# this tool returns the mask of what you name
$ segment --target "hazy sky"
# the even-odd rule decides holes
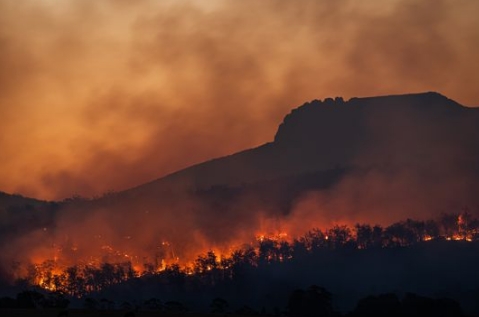
[[[143,183],[192,164],[271,141],[278,125],[290,109],[312,99],[339,96],[348,97],[436,90],[465,105],[479,105],[479,19],[479,0],[362,0],[232,1],[65,0],[0,0],[0,190],[47,199],[60,199],[76,194],[87,196],[97,195],[109,190],[119,190]]]

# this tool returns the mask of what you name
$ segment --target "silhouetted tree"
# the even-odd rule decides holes
[[[461,237],[465,240],[468,239],[472,239],[479,231],[477,230],[479,227],[479,220],[474,218],[469,212],[469,210],[466,206],[458,217],[457,221],[458,227],[458,232]]]
[[[418,221],[410,219],[407,219],[404,225],[407,231],[410,232],[409,242],[410,244],[419,242],[424,240],[425,235],[426,237],[425,223],[422,221]]]
[[[292,249],[290,245],[287,241],[281,241],[279,244],[278,252],[279,256],[278,259],[281,261],[285,261],[291,258],[292,256]]]
[[[66,287],[65,291],[70,295],[72,296],[76,296],[76,295],[80,296],[84,293],[83,291],[85,287],[84,279],[80,274],[78,267],[74,266],[70,267],[69,267],[65,270],[66,276],[65,281]]]
[[[99,303],[96,299],[88,297],[86,298],[85,298],[83,306],[87,309],[90,310],[95,310],[99,308],[100,307]]]
[[[256,253],[254,249],[250,247],[243,250],[237,250],[232,253],[231,257],[232,263],[231,272],[233,280],[239,283],[245,282],[243,279],[248,271],[255,266],[256,262]]]
[[[380,248],[384,246],[383,228],[381,226],[377,225],[375,225],[372,229],[372,247],[376,248]]]
[[[253,309],[250,307],[245,305],[236,310],[236,312],[238,315],[247,316],[251,316],[258,315],[258,312]]]
[[[334,314],[332,306],[332,296],[326,289],[313,285],[307,290],[296,290],[290,295],[288,303],[288,315],[292,317],[300,317],[333,316]]]
[[[48,308],[59,308],[63,309],[67,308],[70,302],[62,293],[58,292],[53,292],[49,294],[48,294],[43,303],[43,307]]]
[[[122,301],[119,306],[120,308],[120,309],[128,311],[132,310],[134,307],[130,302],[126,301]]]
[[[364,224],[356,224],[355,227],[356,235],[356,239],[357,245],[359,249],[365,249],[370,248],[373,244],[373,230],[370,225]]]
[[[259,242],[258,253],[258,259],[259,265],[262,265],[270,263],[276,260],[277,258],[277,242],[273,240],[268,238],[264,238]]]
[[[178,264],[174,263],[176,264],[168,265],[163,273],[166,274],[167,280],[170,285],[175,285],[179,288],[182,289],[185,283],[185,275]]]
[[[199,274],[202,273],[206,272],[211,271],[218,268],[217,257],[214,252],[210,251],[205,255],[200,255],[195,261],[195,272]]]
[[[225,299],[217,297],[218,298],[214,298],[210,305],[210,309],[211,313],[215,313],[216,314],[221,313],[225,313],[227,309],[229,306],[228,302]]]
[[[457,232],[458,228],[457,220],[459,215],[455,214],[442,214],[439,221],[441,230],[441,234],[446,237],[451,237]]]
[[[331,229],[327,231],[328,244],[330,248],[335,248],[354,247],[355,245],[352,234],[351,229],[344,225],[340,226],[336,225]]]
[[[351,314],[351,316],[358,317],[384,317],[382,316],[398,317],[402,316],[402,311],[401,304],[398,298],[395,294],[389,293],[391,294],[384,294],[377,296],[369,296],[359,301],[356,308]]]
[[[19,308],[33,308],[42,307],[44,303],[45,299],[44,295],[36,291],[31,290],[28,290],[18,293],[16,298],[17,304]]]
[[[223,280],[228,279],[232,279],[233,277],[233,269],[232,271],[233,265],[233,259],[229,257],[223,257],[220,262],[220,267],[222,271],[222,274],[221,279]]]
[[[459,317],[463,316],[463,312],[458,303],[452,300],[448,299],[434,299],[426,297],[415,295],[417,294],[407,293],[404,298],[402,302],[403,310],[403,315],[407,316],[416,317],[440,316],[443,317]]]
[[[306,248],[312,252],[314,252],[318,250],[326,248],[329,246],[328,242],[328,238],[326,234],[324,233],[319,229],[312,229],[306,233],[303,240],[305,244]]]
[[[433,220],[429,220],[425,222],[425,229],[424,227],[425,233],[426,235],[431,238],[436,238],[440,236],[440,230],[438,224]]]
[[[162,303],[159,299],[155,298],[150,298],[144,302],[144,307],[149,310],[161,310],[163,307]]]
[[[417,239],[415,234],[408,226],[406,222],[398,222],[386,228],[384,232],[385,238],[387,242],[387,246],[392,247],[407,246],[413,244]]]
[[[164,306],[166,311],[169,312],[174,312],[178,313],[179,312],[183,312],[187,311],[186,307],[181,303],[177,301],[169,301],[164,304]]]
[[[114,309],[115,303],[112,301],[106,298],[101,298],[100,301],[100,308],[103,310],[110,310]]]
[[[294,260],[295,259],[302,259],[306,257],[309,253],[309,252],[305,244],[304,239],[299,238],[301,239],[296,239],[293,241],[291,254]]]
[[[101,288],[103,288],[106,286],[113,284],[115,279],[115,270],[113,265],[109,263],[102,263],[100,267],[100,272],[98,272],[99,283]]]

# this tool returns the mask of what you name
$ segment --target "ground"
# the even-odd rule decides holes
[[[97,310],[97,311],[78,309],[67,310],[69,315],[61,314],[62,310],[56,309],[0,309],[0,316],[11,317],[61,317],[59,316],[68,317],[123,317],[127,315],[128,311],[120,310]],[[142,311],[134,313],[134,317],[178,317],[187,316],[189,317],[196,316],[194,317],[223,316],[222,314],[209,314],[187,313],[172,313],[152,311]],[[229,317],[241,317],[238,315],[234,315],[228,314]]]

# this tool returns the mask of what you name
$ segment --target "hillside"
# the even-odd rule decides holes
[[[354,213],[353,221],[369,218],[382,222],[400,219],[405,216],[421,214],[426,217],[466,206],[479,210],[479,203],[476,191],[479,173],[479,109],[465,107],[437,93],[429,93],[363,98],[314,100],[291,111],[279,126],[273,142],[228,156],[201,163],[132,189],[117,193],[96,201],[94,205],[113,206],[118,209],[136,210],[140,204],[142,209],[161,209],[163,213],[175,213],[186,208],[206,216],[220,212],[215,206],[222,206],[221,213],[245,216],[260,210],[268,214],[288,214],[312,192],[319,193],[323,205],[341,215],[349,209],[347,217]]]
[[[243,184],[326,170],[347,166],[393,168],[410,167],[440,171],[448,170],[451,166],[458,167],[463,166],[469,172],[477,173],[479,164],[479,109],[465,107],[437,93],[427,93],[381,97],[355,98],[344,102],[342,98],[311,101],[295,109],[285,117],[274,137],[274,141],[255,148],[193,166],[125,192],[147,192],[151,194],[166,185],[170,187],[204,189],[216,185],[237,186]]]
[[[339,222],[368,222],[386,224],[409,217],[432,218],[446,212],[456,212],[467,206],[473,212],[479,211],[479,199],[476,189],[479,184],[479,109],[465,107],[437,93],[430,93],[365,98],[316,100],[299,107],[286,116],[273,141],[258,147],[196,165],[135,188],[86,202],[71,202],[67,207],[78,223],[78,217],[101,216],[112,230],[124,236],[134,235],[140,226],[147,232],[154,231],[156,236],[175,240],[180,246],[188,245],[190,237],[179,232],[192,232],[205,244],[228,243],[259,231],[270,230],[275,226],[285,226],[300,233],[312,226],[324,226]],[[148,242],[152,235],[145,233]]]
[[[437,93],[423,93],[406,95],[364,98],[316,100],[298,107],[285,117],[272,142],[238,153],[199,164],[126,191],[108,194],[96,199],[71,199],[58,204],[50,203],[26,212],[4,211],[2,237],[10,242],[0,250],[9,262],[20,254],[45,248],[52,254],[55,243],[68,244],[70,249],[85,250],[87,256],[103,256],[105,248],[135,254],[139,258],[161,253],[171,258],[192,259],[205,250],[215,248],[228,250],[231,246],[247,242],[257,234],[284,231],[294,236],[315,227],[324,228],[339,223],[349,224],[364,223],[387,225],[407,218],[432,219],[444,213],[457,213],[466,208],[473,213],[479,212],[479,109],[465,107]]]

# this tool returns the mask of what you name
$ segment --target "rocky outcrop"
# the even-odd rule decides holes
[[[322,101],[314,100],[295,109],[284,118],[272,143],[193,166],[137,188],[141,188],[155,191],[161,183],[190,188],[208,188],[215,185],[236,185],[288,176],[353,166],[366,167],[404,167],[433,168],[439,170],[450,170],[451,166],[468,166],[475,173],[479,163],[479,109],[465,107],[436,92],[363,98],[355,98],[345,101],[341,98],[328,98]]]

